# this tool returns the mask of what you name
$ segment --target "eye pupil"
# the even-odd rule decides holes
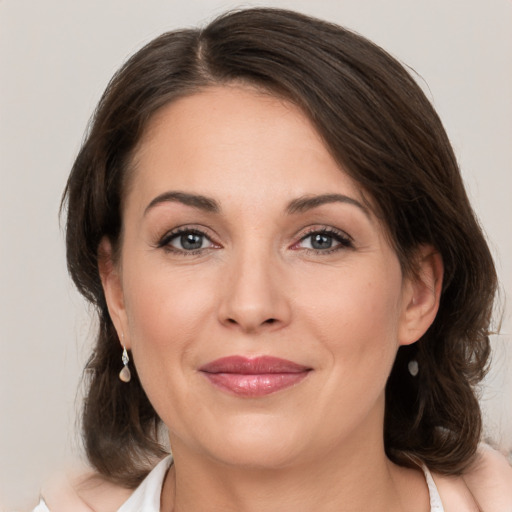
[[[193,250],[202,248],[203,239],[202,235],[197,234],[193,233],[186,233],[181,235],[180,240],[181,246],[186,250]]]
[[[328,249],[332,247],[332,241],[333,243],[332,237],[324,234],[318,233],[312,236],[311,245],[314,249]]]

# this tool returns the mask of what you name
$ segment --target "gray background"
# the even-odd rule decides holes
[[[76,413],[80,403],[79,380],[94,332],[87,307],[73,289],[66,272],[63,235],[58,223],[59,200],[69,169],[80,145],[87,121],[109,78],[129,54],[160,33],[173,28],[201,24],[228,8],[255,5],[289,7],[343,24],[369,37],[421,74],[418,79],[439,111],[456,151],[471,198],[485,228],[497,262],[503,289],[503,302],[512,296],[512,3],[508,0],[407,0],[275,1],[259,2],[147,0],[0,0],[0,509],[26,508],[36,498],[39,486],[49,475],[81,458]],[[487,432],[507,450],[512,448],[512,392],[511,307],[505,308],[502,334],[493,339],[495,354],[492,370],[483,390],[482,404],[485,411]]]

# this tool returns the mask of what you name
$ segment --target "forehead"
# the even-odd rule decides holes
[[[162,192],[162,188],[192,190],[210,195],[210,188],[214,187],[216,192],[245,196],[249,188],[253,196],[269,194],[277,200],[278,190],[289,196],[329,192],[328,188],[339,187],[365,201],[361,189],[340,167],[333,157],[315,128],[303,111],[291,102],[248,86],[231,85],[208,88],[173,101],[158,111],[149,122],[134,155],[131,191],[148,198]]]

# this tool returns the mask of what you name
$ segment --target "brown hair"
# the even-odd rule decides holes
[[[428,332],[414,345],[400,348],[387,385],[384,435],[387,454],[396,463],[411,466],[411,456],[425,462],[430,468],[447,474],[460,473],[472,459],[481,435],[481,416],[474,388],[484,375],[489,352],[488,330],[496,286],[496,275],[489,249],[467,198],[453,151],[439,118],[418,85],[395,59],[373,43],[343,28],[293,12],[274,9],[250,9],[225,14],[201,30],[182,30],[163,34],[131,57],[109,84],[99,104],[68,181],[64,197],[67,202],[67,254],[69,271],[78,289],[97,309],[100,327],[95,348],[87,367],[88,389],[83,412],[83,430],[88,459],[102,475],[128,486],[137,486],[154,459],[164,453],[156,438],[160,421],[141,386],[135,367],[129,386],[118,381],[121,352],[118,337],[110,319],[98,271],[98,245],[106,235],[116,247],[122,227],[121,206],[125,176],[130,157],[149,119],[163,104],[213,84],[246,82],[287,98],[307,113],[342,168],[361,185],[377,206],[405,271],[413,270],[414,253],[420,244],[433,244],[443,257],[445,275],[439,312]],[[421,371],[415,378],[406,369],[411,359],[417,360]]]

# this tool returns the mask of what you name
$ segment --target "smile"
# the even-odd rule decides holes
[[[268,356],[253,358],[248,358],[241,356],[231,356],[210,362],[200,368],[200,372],[215,386],[232,394],[243,397],[258,397],[270,394],[297,384],[305,378],[312,369],[287,360]]]

